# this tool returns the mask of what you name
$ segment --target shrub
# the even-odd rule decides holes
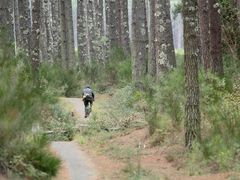
[[[52,140],[66,140],[64,141],[72,140],[75,134],[76,129],[75,128],[76,123],[76,119],[72,117],[71,113],[66,112],[58,105],[52,105],[54,106],[50,106],[43,111],[42,112],[42,121],[43,129],[48,132],[50,132],[49,134],[49,138]]]
[[[51,95],[58,96],[68,96],[66,97],[73,96],[79,94],[79,92],[81,85],[80,86],[82,77],[80,73],[79,73],[75,70],[71,70],[65,69],[58,65],[41,64],[40,73],[41,87],[53,94]]]

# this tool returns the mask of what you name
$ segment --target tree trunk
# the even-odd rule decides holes
[[[148,69],[148,73],[153,77],[155,77],[156,73],[156,40],[156,4],[157,0],[150,0],[150,12],[149,10],[150,15],[149,38],[149,48]]]
[[[157,58],[156,62],[157,66],[157,76],[159,77],[166,72],[172,67],[176,67],[176,61],[174,48],[173,43],[173,39],[172,28],[170,12],[170,1],[168,0],[158,0],[157,3],[157,7],[156,11],[157,17],[156,28],[156,40],[157,38],[156,47],[156,54]]]
[[[128,10],[128,0],[118,0],[120,1],[121,13],[121,34],[122,32],[121,39],[121,44],[126,55],[127,54],[131,54],[130,45],[129,29],[129,25]]]
[[[20,43],[21,50],[26,53],[27,56],[29,56],[30,42],[31,23],[30,11],[30,7],[29,0],[18,0],[19,19],[20,35],[21,38]]]
[[[14,42],[13,25],[13,20],[12,16],[13,4],[12,0],[2,0],[0,4],[0,43],[0,49],[4,50],[3,53],[3,58],[7,58],[14,53],[12,53],[13,48],[12,47]]]
[[[198,0],[199,16],[200,37],[201,49],[201,53],[202,63],[203,61],[205,71],[208,71],[210,68],[210,46],[209,37],[210,39],[209,32],[209,16],[208,5],[208,1],[206,0]]]
[[[78,29],[77,27],[78,35],[78,54],[81,65],[85,64],[88,59],[88,51],[87,44],[88,46],[87,37],[88,28],[87,21],[87,4],[85,0],[78,0],[78,18],[77,16],[78,22]]]
[[[133,79],[135,83],[136,86],[141,86],[141,82],[143,77],[146,75],[147,71],[147,49],[148,37],[147,28],[146,11],[145,0],[133,0],[133,7],[132,12],[133,16],[132,29],[133,50],[132,54],[133,60]]]
[[[97,27],[95,34],[96,32],[96,50],[98,63],[99,61],[102,65],[103,64],[104,56],[104,51],[103,53],[104,46],[102,45],[104,45],[102,41],[102,38],[104,34],[104,26],[103,9],[103,0],[99,0],[95,3],[96,19],[96,29]]]
[[[92,0],[88,0],[87,7],[87,14],[88,34],[89,48],[89,52],[90,56],[89,59],[91,60],[95,59],[96,56],[95,55],[94,41],[95,35],[95,29],[94,24],[95,26],[94,17],[94,1]]]
[[[65,4],[65,0],[60,0],[60,14],[61,14],[60,18],[60,22],[61,28],[60,26],[61,32],[61,59],[61,63],[63,67],[68,68],[67,57],[68,59],[67,54],[68,54],[67,47],[67,31],[66,33],[67,26],[66,21]]]
[[[33,25],[32,23],[31,38],[31,60],[34,76],[36,81],[38,79],[38,75],[40,63],[40,27],[40,13],[41,5],[40,1],[36,0],[37,1],[32,1],[32,19]]]
[[[184,49],[185,53],[184,57],[185,73],[186,99],[185,112],[186,117],[185,122],[185,143],[186,147],[191,148],[194,141],[199,141],[201,136],[200,127],[201,120],[200,116],[199,103],[199,93],[198,70],[198,59],[197,55],[198,51],[197,31],[198,27],[197,8],[197,0],[183,0],[183,8],[184,30]]]
[[[210,31],[210,48],[211,64],[211,68],[212,72],[221,76],[224,74],[223,65],[222,55],[221,51],[222,51],[221,32],[221,26],[220,9],[219,5],[217,0],[209,0],[209,13]]]
[[[53,46],[53,58],[54,60],[62,58],[61,57],[61,49],[60,47],[61,43],[61,39],[60,22],[60,4],[59,0],[52,0],[52,30]]]
[[[74,38],[73,32],[73,28],[72,9],[72,5],[71,1],[69,1],[61,0],[61,5],[60,3],[61,9],[61,55],[63,66],[68,69],[69,69],[73,68],[76,61],[75,60]]]
[[[52,29],[51,18],[52,20],[51,8],[48,0],[44,0],[40,2],[41,12],[40,10],[41,16],[40,30],[41,34],[41,43],[40,47],[41,51],[41,59],[49,62],[52,63],[53,46]]]
[[[14,0],[14,17],[15,33],[15,40],[16,46],[15,44],[16,48],[16,54],[20,53],[19,52],[20,47],[21,49],[21,35],[20,28],[19,15],[18,0]]]
[[[119,41],[118,41],[117,24],[118,16],[117,18],[116,0],[107,0],[109,4],[109,8],[108,15],[107,13],[109,20],[108,18],[109,22],[108,21],[109,25],[109,33],[110,45],[111,50],[112,48],[117,46]]]
[[[237,2],[238,16],[238,20],[239,30],[240,28],[240,11],[239,13],[240,9],[240,0],[236,0]]]

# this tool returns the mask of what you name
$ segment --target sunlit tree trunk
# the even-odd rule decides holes
[[[133,79],[135,83],[136,86],[141,86],[141,82],[142,78],[146,75],[147,71],[147,63],[148,65],[147,58],[147,54],[148,50],[147,49],[148,37],[147,28],[146,11],[145,0],[133,0],[133,6],[132,11],[133,15],[132,30],[133,46],[132,50],[133,50],[132,54],[133,60]]]
[[[150,12],[149,10],[150,15],[150,19],[149,36],[149,50],[148,67],[148,73],[153,77],[155,77],[156,73],[156,19],[156,4],[157,0],[150,0]]]
[[[208,0],[198,0],[199,16],[200,37],[201,47],[201,56],[205,71],[208,71],[210,68],[210,47],[209,37],[210,39],[209,32],[209,17],[208,4]]]
[[[172,28],[170,12],[170,1],[168,0],[158,0],[157,3],[157,7],[156,12],[157,16],[156,25],[156,40],[157,38],[156,47],[156,56],[157,72],[157,76],[159,77],[166,72],[172,67],[175,67],[176,65],[175,50],[174,52],[173,39]]]
[[[221,76],[224,74],[223,66],[222,53],[221,31],[221,23],[220,12],[220,8],[219,4],[217,0],[209,0],[209,13],[210,31],[210,50],[211,64],[211,68],[212,72],[217,74]]]
[[[19,21],[20,35],[21,38],[20,43],[21,50],[22,50],[27,54],[25,55],[29,56],[30,42],[31,25],[30,8],[29,9],[30,5],[29,0],[18,0]]]
[[[200,125],[201,123],[200,113],[199,106],[199,96],[198,63],[198,59],[197,55],[199,50],[198,49],[198,42],[197,38],[198,30],[197,4],[197,0],[183,0],[183,7],[184,29],[184,48],[185,56],[184,54],[185,76],[186,97],[185,112],[186,117],[185,122],[185,143],[186,147],[191,148],[194,141],[199,141],[201,137]]]

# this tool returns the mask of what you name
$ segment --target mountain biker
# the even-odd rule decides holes
[[[89,114],[91,112],[88,112],[88,106],[90,102],[90,107],[91,109],[94,99],[95,101],[95,96],[93,91],[90,86],[85,86],[87,87],[84,87],[82,95],[83,103],[84,101],[85,111],[85,119]]]

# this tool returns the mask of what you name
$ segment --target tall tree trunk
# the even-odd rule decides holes
[[[66,30],[67,28],[66,19],[65,4],[65,0],[60,0],[60,14],[61,14],[60,18],[60,22],[61,28],[60,26],[61,32],[61,63],[63,67],[68,68],[67,57],[68,59],[67,54],[68,54],[67,47],[67,34]]]
[[[40,2],[41,12],[40,10],[41,16],[41,24],[40,28],[41,34],[41,47],[40,45],[41,53],[41,59],[52,63],[53,44],[52,31],[52,26],[51,21],[52,17],[50,3],[48,0],[44,0]]]
[[[96,32],[95,30],[96,36],[96,49],[98,63],[99,61],[102,65],[104,58],[103,45],[102,38],[104,34],[104,26],[103,9],[103,0],[97,0],[99,1],[95,2],[96,20]]]
[[[60,10],[60,4],[59,0],[52,0],[52,30],[53,46],[53,58],[54,60],[62,58],[61,57],[61,50],[60,46],[61,44],[61,40],[60,21],[60,15],[61,17]]]
[[[14,23],[15,27],[14,25],[15,29],[15,40],[16,46],[15,44],[16,48],[16,54],[18,54],[19,50],[21,47],[21,37],[20,26],[19,17],[19,13],[18,0],[14,0]]]
[[[240,9],[240,0],[236,0],[237,2],[238,16],[238,20],[239,30],[240,28],[240,11],[239,13]]]
[[[40,13],[41,5],[40,1],[36,0],[37,1],[32,1],[32,22],[33,22],[32,26],[31,35],[31,59],[33,71],[35,79],[36,80],[38,79],[38,75],[40,63],[40,27]]]
[[[197,0],[183,0],[183,8],[184,30],[184,47],[185,55],[184,54],[185,73],[186,98],[185,113],[186,117],[185,122],[185,143],[186,147],[191,148],[194,141],[199,141],[201,136],[200,127],[201,120],[200,116],[199,103],[199,93],[198,70],[198,59],[197,55],[198,51],[197,31],[198,27],[197,8]]]
[[[88,46],[87,38],[88,29],[87,20],[87,4],[86,0],[78,0],[78,17],[77,15],[78,24],[77,28],[78,34],[78,55],[80,62],[82,65],[85,64],[88,59],[88,51],[87,44]]]
[[[47,45],[48,61],[51,63],[53,63],[53,43],[52,26],[52,9],[50,0],[45,0],[46,2],[47,11],[46,14],[46,19],[45,24],[46,22],[47,39]]]
[[[116,9],[115,7],[116,11],[116,15],[114,23],[116,27],[116,31],[117,45],[118,47],[122,47],[122,29],[121,25],[122,27],[121,21],[122,23],[122,12],[121,3],[120,1],[122,0],[116,0],[115,3]]]
[[[117,13],[116,6],[116,0],[106,0],[107,6],[107,10],[106,8],[107,12],[106,13],[107,19],[108,35],[110,43],[110,49],[112,49],[112,48],[117,46],[118,44],[118,40],[116,22]]]
[[[156,19],[156,6],[157,0],[150,0],[150,12],[149,10],[150,15],[149,38],[149,48],[148,69],[148,73],[153,77],[155,77],[157,69],[156,68]]]
[[[19,19],[20,35],[21,38],[20,43],[21,50],[25,52],[27,56],[29,56],[30,42],[31,25],[30,8],[29,9],[30,5],[29,0],[18,0]]]
[[[92,60],[96,58],[95,50],[94,46],[95,30],[94,24],[95,26],[94,17],[94,1],[92,0],[88,0],[87,7],[87,16],[88,32],[89,48],[90,60]]]
[[[2,0],[0,4],[0,39],[1,37],[0,44],[0,49],[2,49],[4,50],[3,54],[3,58],[5,58],[9,57],[12,53],[13,48],[12,47],[14,42],[13,25],[13,20],[12,16],[13,4],[12,0]]]
[[[205,71],[208,71],[210,68],[210,46],[209,37],[210,39],[209,32],[209,17],[208,4],[208,0],[198,0],[199,16],[200,37],[201,49],[201,53],[202,63],[203,61]]]
[[[147,58],[147,49],[148,37],[147,28],[146,11],[145,0],[133,0],[133,7],[132,12],[133,16],[132,29],[133,50],[132,54],[133,60],[133,80],[135,81],[135,85],[137,86],[141,86],[141,82],[143,77],[146,75],[147,71],[147,63],[148,65]]]
[[[60,3],[61,9],[61,55],[63,66],[68,69],[69,69],[73,68],[76,61],[75,60],[74,38],[73,31],[73,27],[72,8],[72,3],[71,1],[67,1],[61,0],[61,5]]]
[[[222,53],[222,49],[221,44],[222,46],[221,37],[221,26],[220,9],[219,4],[217,0],[209,0],[209,13],[210,31],[210,50],[211,62],[211,66],[212,72],[217,74],[221,76],[224,74],[223,66]]]
[[[121,39],[121,44],[124,50],[124,51],[126,54],[130,54],[131,53],[130,46],[129,28],[129,24],[128,11],[128,0],[118,0],[120,1],[121,13],[121,34],[122,32]]]
[[[170,68],[176,66],[176,61],[174,48],[173,43],[173,39],[172,28],[170,12],[170,1],[168,0],[158,0],[157,3],[158,3],[156,11],[157,16],[157,20],[156,25],[157,23],[156,37],[157,41],[156,44],[157,48],[156,52],[157,58],[156,62],[157,66],[157,72],[158,78]]]

